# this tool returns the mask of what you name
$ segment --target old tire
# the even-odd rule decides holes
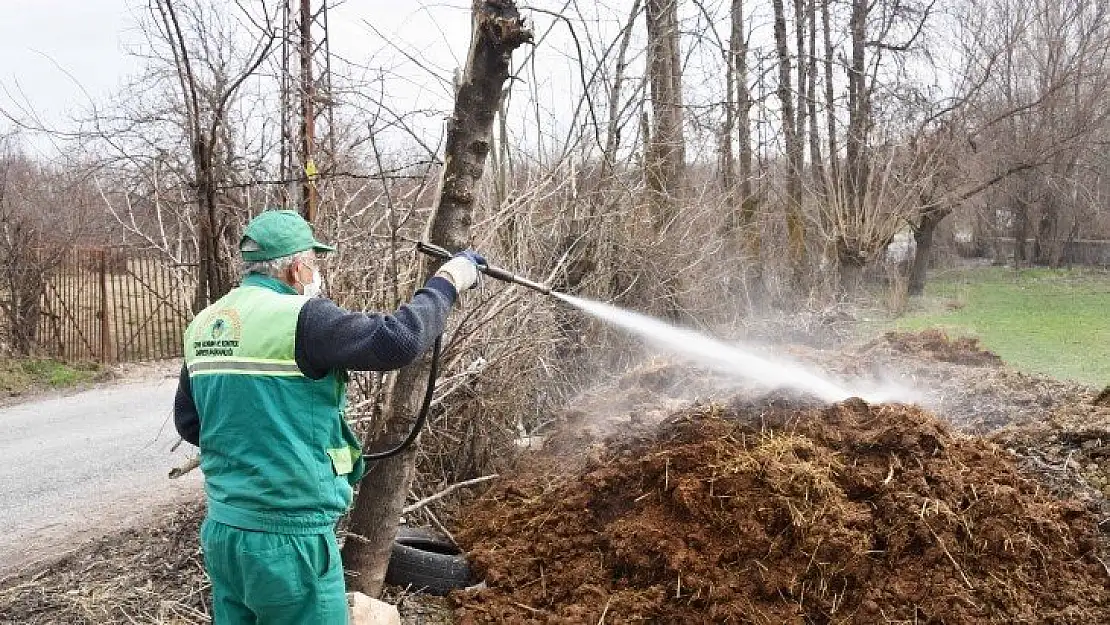
[[[441,596],[447,595],[451,590],[460,589],[472,585],[471,572],[465,557],[454,543],[428,532],[401,528],[393,545],[385,581],[390,584]]]

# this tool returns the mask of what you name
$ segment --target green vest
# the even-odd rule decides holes
[[[205,476],[209,518],[242,529],[292,534],[320,533],[330,530],[351,505],[353,486],[366,473],[359,443],[344,419],[346,371],[333,371],[317,381],[304,376],[295,362],[296,327],[301,309],[307,300],[282,281],[252,273],[241,285],[197,315],[185,332],[185,359],[193,395],[200,417],[200,466]]]

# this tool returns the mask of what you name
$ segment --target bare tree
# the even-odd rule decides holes
[[[192,178],[189,185],[194,188],[198,211],[199,277],[195,307],[200,308],[220,297],[232,288],[234,279],[232,261],[238,238],[236,230],[238,222],[219,197],[221,184],[227,179],[221,166],[231,151],[225,140],[230,105],[237,91],[267,58],[277,37],[271,13],[264,10],[261,34],[242,66],[229,71],[212,64],[210,56],[203,60],[213,72],[207,73],[208,83],[202,82],[206,76],[197,68],[197,57],[205,53],[203,48],[198,49],[198,34],[205,26],[203,21],[204,9],[199,5],[188,5],[189,10],[182,12],[175,0],[154,0],[154,7],[160,19],[160,34],[170,48],[180,88],[179,95],[184,106],[185,124],[192,160]]]
[[[833,69],[834,63],[834,48],[832,38],[832,24],[830,14],[830,4],[832,0],[820,0],[824,56],[823,62],[824,68],[824,103],[826,115],[826,136],[828,144],[828,178],[834,180],[839,179],[840,175],[837,120],[836,119],[836,106]]]
[[[676,216],[677,202],[683,186],[686,166],[682,80],[682,70],[679,51],[680,32],[678,18],[678,0],[646,0],[646,18],[648,38],[648,71],[650,79],[652,110],[652,126],[646,152],[646,178],[656,231],[663,231]]]
[[[726,115],[725,132],[727,137],[728,153],[725,182],[726,189],[734,196],[730,199],[731,213],[727,223],[730,230],[749,227],[754,221],[758,201],[754,190],[753,151],[751,124],[752,97],[749,85],[748,46],[744,8],[745,0],[732,0],[729,13],[730,32],[728,61],[726,71]],[[739,154],[738,160],[739,170],[737,180],[732,155],[732,133],[737,137]]]
[[[816,13],[816,0],[808,0],[805,6],[805,13],[808,24],[808,53],[805,58],[808,65],[805,102],[808,110],[810,156],[814,171],[812,178],[818,186],[825,180],[824,166],[821,149],[821,141],[817,111],[818,96],[817,91],[817,64],[818,54],[816,46],[817,24]]]
[[[807,119],[809,111],[808,102],[809,96],[807,92],[809,63],[807,59],[807,33],[806,0],[793,0],[793,9],[795,40],[796,72],[796,92],[797,104],[795,110],[795,119],[796,125],[795,132],[798,152],[797,164],[800,175],[804,167],[805,159],[807,124]],[[808,55],[813,55],[811,50]]]
[[[915,121],[929,114],[928,108],[920,106],[922,92],[913,84],[902,84],[906,57],[920,50],[923,32],[933,14],[934,2],[915,3],[898,0],[875,2],[851,0],[848,20],[849,50],[845,55],[847,75],[847,122],[843,160],[838,153],[836,102],[831,71],[834,49],[831,34],[834,30],[829,2],[822,5],[826,71],[825,83],[826,122],[829,141],[828,167],[822,168],[825,178],[818,191],[825,249],[830,250],[840,274],[839,289],[852,293],[858,284],[864,267],[875,260],[895,234],[899,219],[904,219],[907,206],[902,200],[883,204],[893,198],[906,198],[916,193],[914,184],[899,191],[890,186],[911,180],[895,173],[922,161],[913,151],[892,147],[914,136]],[[881,108],[876,107],[877,94],[882,97]]]
[[[780,106],[781,124],[786,164],[786,214],[788,254],[792,271],[792,282],[799,286],[804,281],[805,269],[806,239],[804,221],[802,214],[802,185],[803,149],[798,134],[798,116],[795,110],[791,76],[791,56],[787,39],[787,22],[783,0],[773,0],[774,20],[774,35],[777,55],[778,73],[778,82],[776,93]]]
[[[871,93],[867,80],[867,71],[866,60],[868,16],[871,4],[868,0],[851,0],[851,15],[849,23],[849,29],[851,41],[851,60],[847,69],[848,77],[848,124],[846,142],[845,166],[846,174],[845,184],[849,202],[855,202],[864,192],[864,185],[868,175],[868,160],[866,152],[867,139],[866,135],[870,129]],[[844,248],[842,254],[851,255],[851,249]],[[853,262],[846,258],[846,262]]]
[[[460,249],[468,245],[478,182],[482,175],[490,148],[493,123],[509,73],[511,56],[514,50],[532,38],[512,0],[474,0],[471,43],[466,66],[459,83],[454,114],[448,129],[445,164],[442,175],[438,202],[428,222],[427,240],[450,249]],[[351,517],[351,533],[357,538],[346,542],[343,558],[347,566],[358,573],[352,584],[353,589],[375,596],[380,593],[398,520],[414,477],[416,447],[411,447],[399,455],[378,462],[362,484]],[[407,429],[406,420],[413,414],[416,403],[418,381],[425,378],[428,364],[406,368],[394,377],[388,390],[384,411],[385,431],[370,447],[385,440],[393,440]],[[435,263],[424,258],[417,279],[422,282],[434,273]]]
[[[939,169],[938,182],[923,196],[919,212],[909,220],[917,245],[908,287],[910,295],[923,292],[937,226],[962,205],[976,199],[990,208],[988,220],[1007,219],[1006,228],[1014,238],[1013,259],[1018,265],[1034,260],[1048,264],[1059,263],[1065,241],[1078,235],[1083,207],[1082,175],[1097,161],[1093,149],[1109,118],[1103,103],[1106,97],[1107,45],[1110,29],[1106,7],[1079,0],[1067,6],[999,0],[986,8],[969,6],[964,19],[962,85],[950,103],[932,117],[942,125],[917,135],[937,155],[931,162]],[[1034,234],[1034,258],[1027,258],[1025,240]]]
[[[751,123],[751,112],[753,101],[749,86],[748,43],[745,33],[745,19],[743,9],[743,0],[733,0],[731,14],[731,34],[732,48],[735,56],[737,124],[739,147],[739,165],[741,212],[741,222],[746,224],[751,223],[758,203],[757,194],[754,189],[753,146]]]

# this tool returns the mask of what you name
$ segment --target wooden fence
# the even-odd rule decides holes
[[[191,316],[191,304],[195,288],[194,263],[172,264],[158,251],[119,247],[79,248],[68,252],[45,285],[37,337],[38,350],[42,355],[66,360],[135,361],[180,357],[182,353],[182,334]]]

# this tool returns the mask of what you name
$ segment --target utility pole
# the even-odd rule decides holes
[[[332,131],[331,65],[328,37],[328,0],[284,0],[283,13],[281,100],[281,176],[284,182],[283,207],[299,211],[310,223],[316,219],[320,198],[319,179],[320,161],[330,162],[334,153],[334,135]],[[327,144],[323,155],[317,143],[320,119],[327,124]],[[299,4],[294,11],[294,1]]]
[[[303,202],[301,209],[302,214],[309,223],[314,223],[316,215],[316,198],[315,179],[316,175],[315,152],[315,112],[314,108],[315,88],[313,77],[313,43],[312,32],[313,18],[311,8],[311,0],[301,0],[300,9],[300,63],[301,103],[301,145],[303,188],[301,195]]]
[[[282,68],[280,90],[281,138],[281,148],[280,179],[284,182],[283,197],[283,208],[292,209],[300,206],[300,187],[296,182],[296,152],[293,141],[293,82],[294,78],[290,67],[292,20],[291,0],[285,0],[283,7],[282,48]]]

